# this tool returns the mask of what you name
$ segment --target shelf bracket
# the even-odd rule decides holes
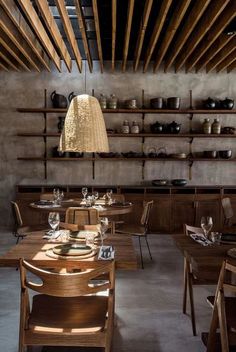
[[[142,163],[142,180],[144,180],[145,175],[144,174],[145,164],[145,160],[143,160]]]
[[[192,180],[192,172],[193,160],[189,160],[189,166],[188,164],[189,168],[189,180]]]

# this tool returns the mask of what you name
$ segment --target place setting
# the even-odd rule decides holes
[[[64,229],[58,229],[60,222],[60,214],[57,212],[50,212],[48,218],[49,225],[51,226],[52,230],[46,232],[43,238],[47,240],[51,243],[61,243],[50,248],[46,251],[46,255],[52,258],[56,259],[60,259],[67,260],[71,259],[75,260],[86,259],[93,257],[98,253],[98,260],[110,260],[114,259],[114,255],[115,251],[113,246],[103,245],[104,238],[107,238],[106,232],[108,229],[109,223],[108,218],[100,218],[100,224],[98,224],[98,231],[88,230],[72,231]]]

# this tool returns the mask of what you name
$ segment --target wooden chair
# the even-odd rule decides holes
[[[231,349],[231,344],[236,349],[236,284],[232,282],[232,273],[235,277],[236,273],[236,266],[225,260],[223,261],[221,270],[215,295],[214,297],[208,297],[208,301],[213,308],[212,320],[211,321],[210,329],[207,341],[207,352],[216,352],[217,330],[219,326],[220,333],[221,351],[224,352],[229,352]]]
[[[76,224],[77,224],[82,227],[80,228],[83,229],[85,225],[97,225],[99,222],[99,217],[98,212],[96,209],[92,208],[69,207],[66,212],[65,219],[65,223]]]
[[[111,348],[112,337],[113,333],[114,312],[115,279],[114,262],[102,263],[96,268],[92,269],[88,266],[87,270],[75,273],[56,273],[40,269],[21,259],[20,263],[21,283],[21,297],[20,320],[19,343],[19,352],[23,352],[26,346],[42,345],[53,346],[76,346],[103,347],[105,352],[109,352]],[[108,275],[109,280],[104,283],[96,284],[90,282],[97,277],[104,274]],[[30,305],[29,290],[39,293],[34,296]],[[28,279],[28,273],[34,274],[33,278]],[[100,294],[106,289],[106,295]]]
[[[192,271],[191,264],[185,256],[184,259],[184,282],[183,303],[183,313],[186,314],[187,310],[187,296],[189,296],[190,310],[191,319],[193,335],[196,336],[196,330],[195,311],[194,307],[193,290],[193,285],[198,283],[197,282],[197,278],[195,277],[194,276]],[[203,234],[203,230],[201,228],[197,227],[190,226],[186,224],[184,224],[184,234],[188,236],[191,234]]]
[[[232,224],[232,221],[231,221],[234,215],[233,209],[232,207],[230,198],[226,197],[227,198],[223,198],[221,202],[222,202],[222,206],[224,215],[224,225],[225,227],[229,227],[236,226],[236,223]]]
[[[27,233],[34,231],[38,231],[42,230],[46,228],[46,225],[32,225],[28,226],[23,224],[22,216],[21,215],[19,205],[18,206],[17,202],[11,201],[12,212],[14,221],[14,227],[12,232],[13,234],[16,238],[16,243],[18,243],[20,239],[22,239],[27,236]]]
[[[53,193],[41,193],[40,196],[40,200],[43,200],[54,201],[54,197]]]
[[[137,236],[139,240],[139,244],[140,252],[142,270],[144,268],[141,241],[141,237],[144,237],[146,242],[147,247],[149,252],[150,258],[152,261],[152,257],[147,237],[149,230],[149,219],[151,210],[153,206],[154,201],[147,201],[149,202],[144,202],[143,210],[140,222],[140,224],[137,224],[125,225],[118,229],[117,230],[116,232],[129,234],[135,236]]]

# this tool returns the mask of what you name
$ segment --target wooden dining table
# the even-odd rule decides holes
[[[102,261],[98,259],[99,243],[97,252],[93,257],[85,259],[73,259],[75,258],[55,259],[46,254],[47,251],[55,246],[62,244],[61,242],[50,242],[42,237],[46,231],[36,231],[28,234],[21,242],[14,246],[7,252],[0,257],[0,266],[5,267],[18,267],[20,258],[23,258],[28,261],[37,266],[40,266],[54,268],[61,268],[72,269],[78,267],[78,262],[81,268],[82,267],[89,263],[89,265],[96,268],[100,265]],[[115,251],[115,257],[114,257],[116,269],[133,270],[138,268],[137,256],[136,255],[131,236],[129,235],[115,234],[108,234],[106,239],[104,239],[104,245],[113,246]]]
[[[179,235],[172,235],[172,238],[177,247],[185,258],[191,263],[192,271],[196,276],[206,280],[210,278],[211,280],[215,278],[216,282],[217,282],[221,266],[224,259],[226,259],[236,265],[236,259],[230,257],[227,253],[229,249],[236,247],[236,242],[231,244],[222,243],[218,244],[213,244],[209,246],[204,246],[200,244],[195,241],[189,236],[183,234]]]
[[[123,206],[121,205],[116,205],[115,203],[111,205],[104,204],[101,208],[97,207],[98,211],[99,217],[106,217],[110,218],[111,226],[111,230],[112,234],[115,234],[115,220],[112,219],[114,219],[118,216],[127,214],[132,212],[133,208],[132,202]],[[77,200],[72,200],[74,201],[64,201],[58,206],[41,206],[36,203],[30,203],[29,205],[32,210],[42,213],[42,215],[48,214],[50,212],[59,212],[59,213],[64,215],[69,207],[79,207],[84,208],[81,204],[81,200],[75,201]]]

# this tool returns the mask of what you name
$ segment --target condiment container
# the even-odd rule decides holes
[[[123,125],[121,127],[121,133],[128,134],[130,133],[130,128],[128,120],[124,120]]]
[[[102,109],[106,109],[107,107],[107,99],[105,95],[104,94],[100,94],[100,98],[99,101],[101,108]]]
[[[206,134],[211,134],[211,124],[209,118],[207,118],[205,119],[204,120],[202,127],[203,125],[203,133]]]
[[[215,134],[220,134],[221,132],[221,125],[219,119],[214,119],[214,123],[213,121],[211,128],[212,126],[212,133]]]
[[[109,99],[108,104],[109,109],[117,109],[117,104],[118,100],[116,96],[113,94],[111,94]]]
[[[140,131],[138,123],[135,121],[133,121],[132,124],[131,129],[131,133],[136,134],[134,133],[139,133]]]

